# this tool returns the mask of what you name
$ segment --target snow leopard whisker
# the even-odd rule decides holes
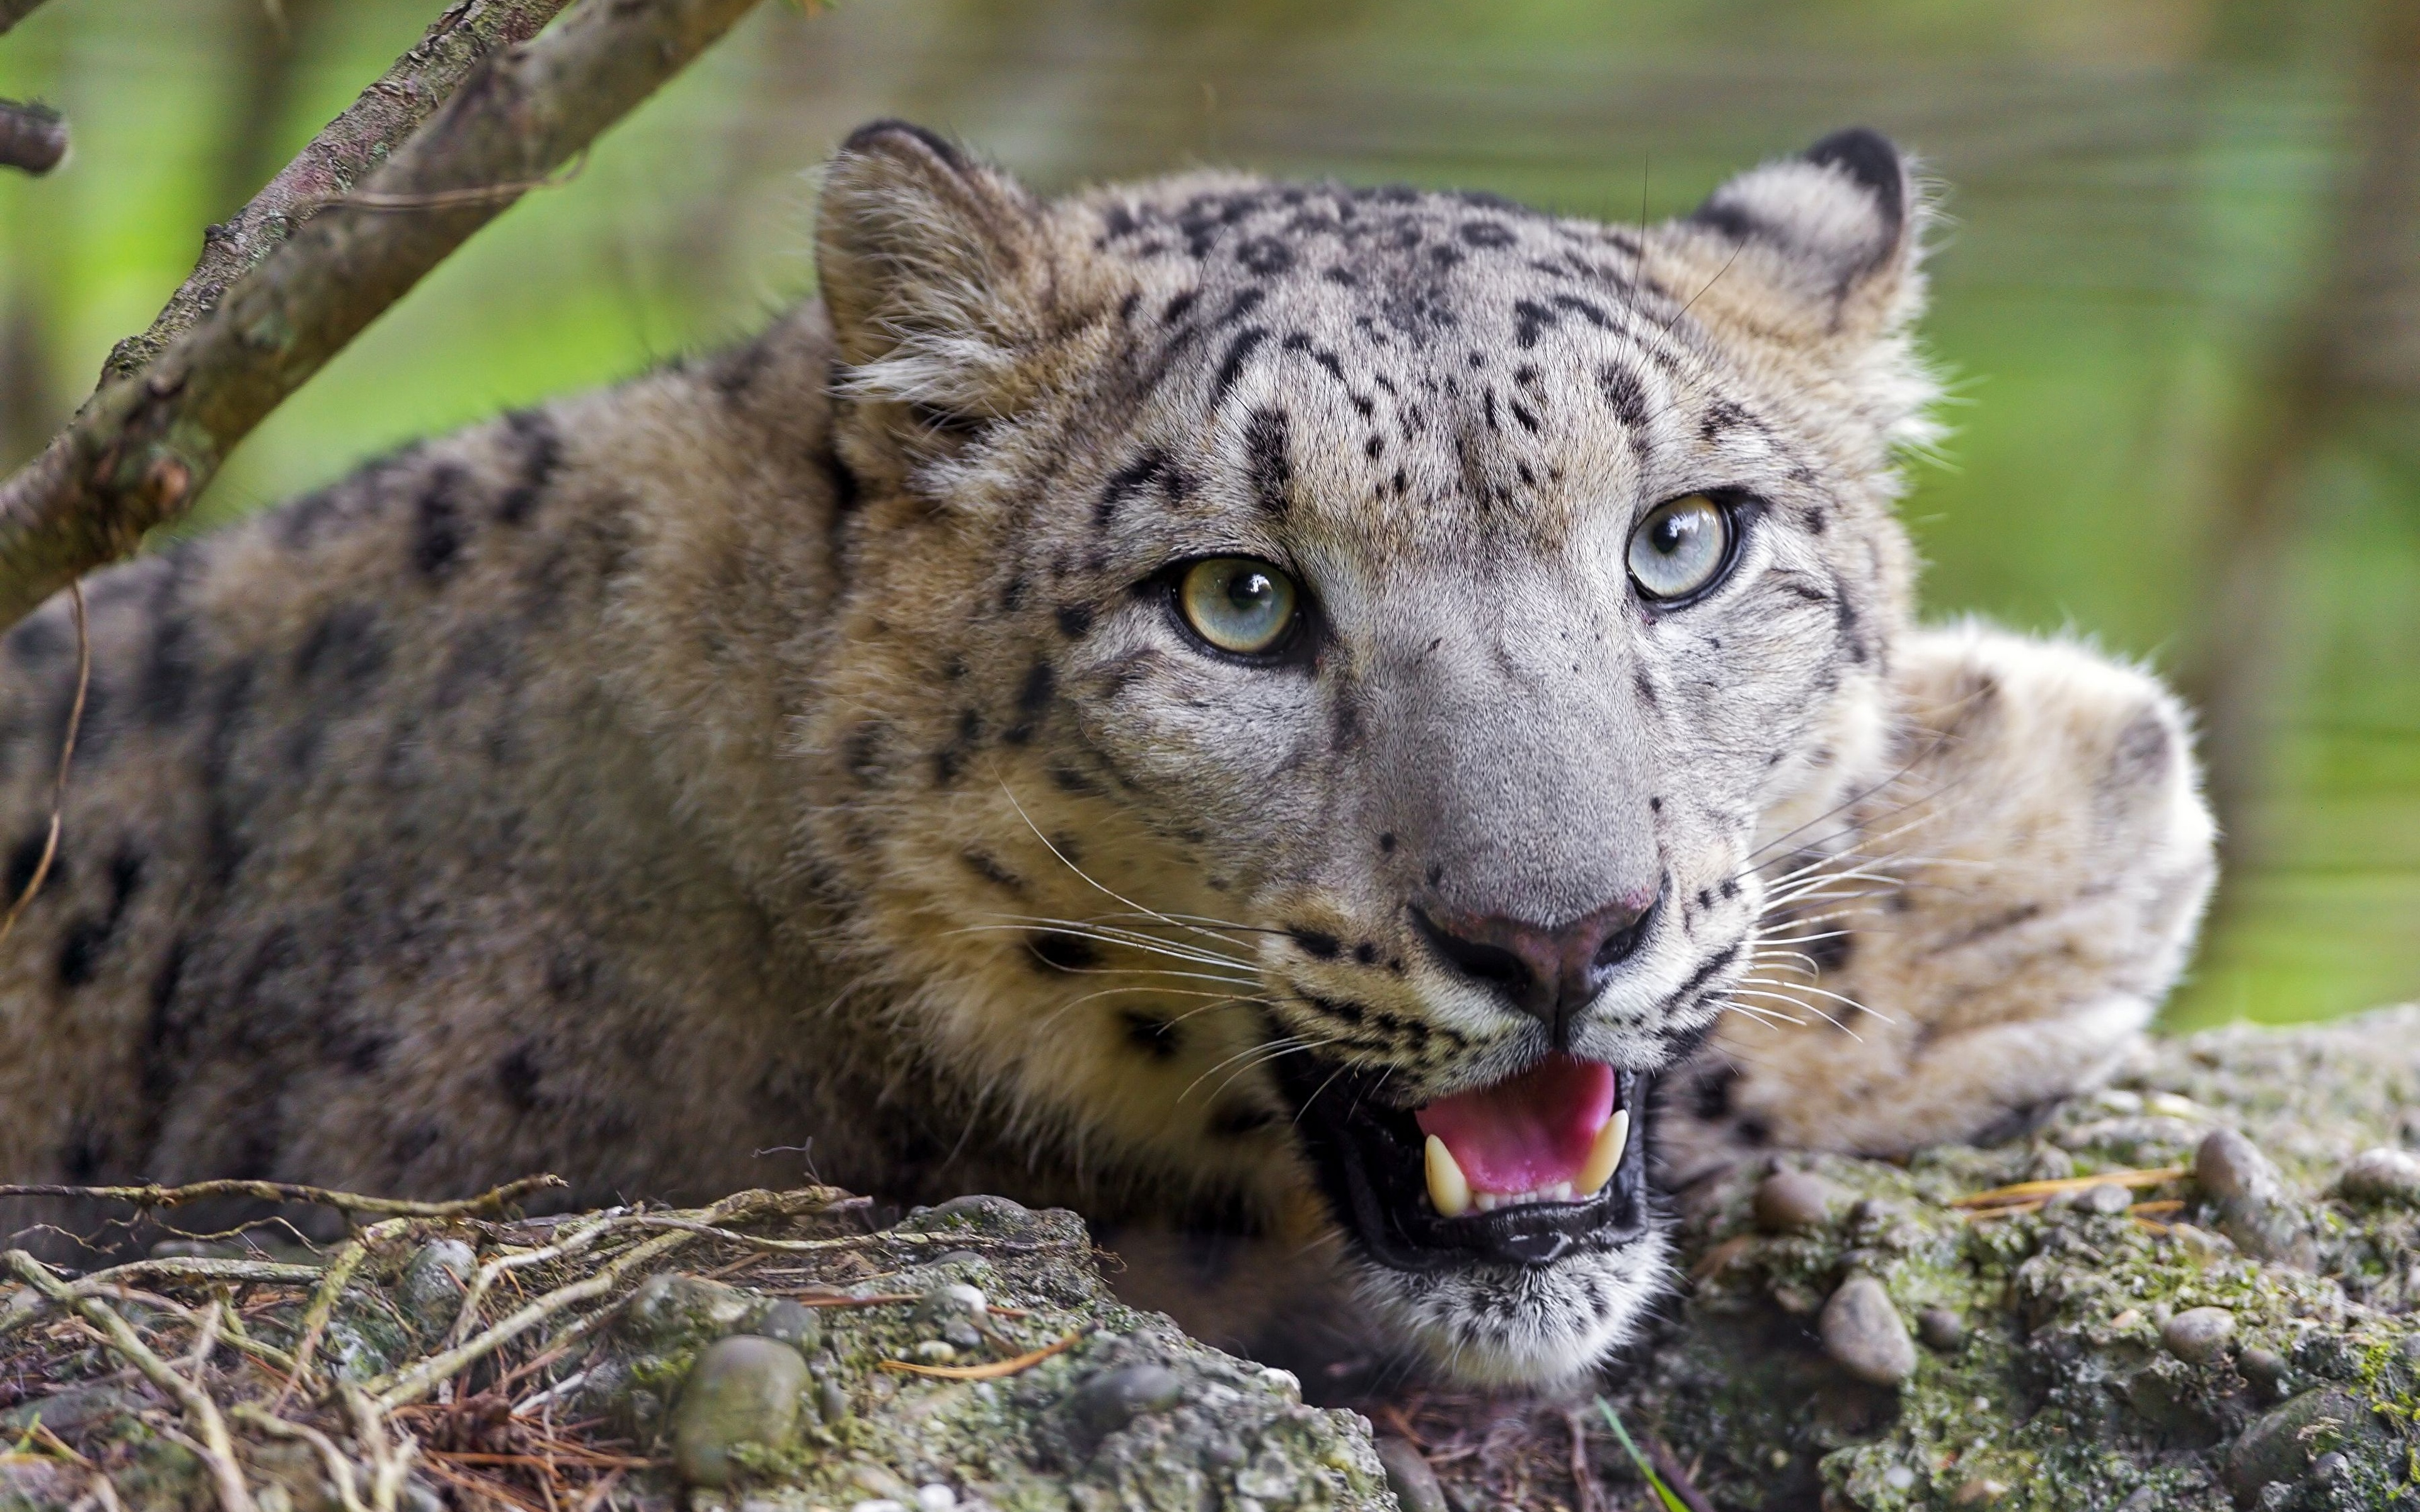
[[[1726,1011],[1741,1013],[1764,1024],[1795,1027],[1804,1025],[1805,1020],[1777,1011],[1747,1004],[1726,996],[1714,999],[1717,1006]]]
[[[1803,952],[1794,950],[1756,949],[1750,951],[1750,959],[1757,962],[1775,961],[1793,961],[1800,964],[1807,976],[1811,979],[1821,974],[1821,968],[1815,958]]]
[[[1054,933],[1132,949],[1198,965],[1231,967],[1252,975],[1252,980],[1258,980],[1255,963],[1125,931],[1109,931],[1077,921],[1031,918],[992,924],[967,925],[945,933],[945,936],[997,932],[1030,935],[1037,927]]]
[[[1318,1038],[1303,1035],[1287,1035],[1273,1041],[1258,1041],[1223,1058],[1203,1071],[1178,1095],[1177,1103],[1186,1102],[1200,1085],[1219,1071],[1239,1061],[1244,1062],[1213,1090],[1209,1097],[1213,1100],[1238,1077],[1285,1056],[1321,1048],[1338,1042],[1338,1037]]]
[[[1187,933],[1216,938],[1207,931],[1182,922],[1123,895],[1093,877],[1063,852],[1034,823],[1005,780],[994,770],[994,779],[1020,820],[1051,855],[1082,881],[1130,909]]]
[[[1161,915],[1129,915],[1111,914],[1099,916],[1104,918],[1156,918],[1190,925],[1198,925],[1215,930],[1248,933],[1285,935],[1289,931],[1275,927],[1249,925],[1214,917],[1182,913]]]
[[[1298,1128],[1303,1116],[1313,1103],[1349,1069],[1344,1063],[1340,1062],[1295,1111],[1292,1122]]]
[[[1107,921],[1118,918],[1146,918],[1140,915],[1105,915],[1076,918],[998,912],[978,916],[1010,924],[1069,930],[1083,930],[1119,934],[1140,944],[1159,946],[1222,957],[1240,964],[1252,964],[1247,957],[1217,949],[1235,943],[1218,939],[1207,945],[1190,940],[1171,940],[1160,934]],[[1189,929],[1188,933],[1200,933]]]
[[[1838,803],[1750,852],[1747,859],[1751,861],[1792,841],[1807,831],[1839,815],[1889,788],[1915,770],[1953,737],[1944,731],[1891,773],[1844,796]],[[1885,814],[1900,812],[1933,795],[1928,793],[1887,810]],[[1963,780],[1956,778],[1934,789],[1934,793],[1943,792]]]
[[[1812,898],[1854,898],[1881,896],[1904,889],[1904,880],[1894,876],[1854,871],[1824,874],[1767,897],[1759,914],[1769,914],[1778,908]],[[1873,885],[1870,890],[1840,891],[1840,884],[1866,883]]]
[[[1885,1023],[1896,1022],[1891,1016],[1872,1008],[1859,1000],[1838,992],[1807,983],[1784,982],[1769,978],[1748,977],[1743,982],[1792,992],[1813,993]]]
[[[1861,1037],[1837,1017],[1818,1007],[1782,993],[1749,989],[1744,995],[1760,996],[1789,1003],[1793,1007],[1814,1016],[1839,1031],[1860,1041]],[[1738,994],[1743,989],[1735,987],[1731,990]],[[1803,1024],[1803,1019],[1795,1022]]]

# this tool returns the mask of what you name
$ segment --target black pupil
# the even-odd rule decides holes
[[[1276,595],[1275,585],[1268,576],[1258,571],[1245,570],[1238,573],[1229,580],[1228,594],[1232,604],[1240,609],[1250,610],[1265,607]]]
[[[1659,520],[1651,534],[1651,544],[1657,552],[1669,556],[1678,554],[1684,545],[1702,527],[1702,516],[1697,511],[1674,511]]]

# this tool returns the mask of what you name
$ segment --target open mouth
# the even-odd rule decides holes
[[[1281,1057],[1284,1087],[1329,1200],[1373,1258],[1395,1269],[1423,1271],[1487,1263],[1547,1265],[1577,1250],[1613,1249],[1640,1236],[1646,1227],[1645,1074],[1553,1053],[1518,1075],[1419,1106],[1397,1107],[1380,1101],[1383,1076],[1297,1057]]]

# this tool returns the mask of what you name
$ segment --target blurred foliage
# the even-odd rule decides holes
[[[2213,933],[2168,1022],[2313,1018],[2420,994],[2420,456],[2409,392],[2286,440],[2288,511],[2264,534],[2233,520],[2229,479],[2329,282],[2362,152],[2362,85],[2389,0],[2051,0],[1997,8],[1929,0],[859,0],[815,13],[776,3],[603,143],[576,181],[532,196],[429,279],[240,450],[195,524],[223,520],[318,482],[396,442],[733,337],[813,286],[807,238],[815,163],[852,123],[899,114],[954,131],[1045,189],[1198,163],[1489,190],[1621,221],[1683,210],[1727,172],[1856,121],[1918,149],[1948,192],[1929,343],[1953,383],[1953,440],[1917,469],[1906,512],[1929,563],[1926,610],[2077,633],[2184,676],[2199,696],[2250,716],[2225,720],[2231,867]],[[193,262],[201,225],[227,212],[425,27],[439,0],[56,0],[0,42],[0,95],[46,98],[70,115],[75,153],[47,180],[0,177],[0,465],[22,461],[85,394],[111,342],[144,326]],[[2251,634],[2268,670],[2240,676],[2223,651]],[[2248,563],[2253,599],[2216,591]]]

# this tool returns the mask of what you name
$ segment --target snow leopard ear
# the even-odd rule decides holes
[[[1858,337],[1878,334],[1911,317],[1921,301],[1921,234],[1929,216],[1903,155],[1889,140],[1861,127],[1831,134],[1796,157],[1765,162],[1725,182],[1680,227],[1702,261],[1719,253],[1720,282],[1795,307],[1801,319],[1813,315],[1827,335]],[[1768,310],[1760,324],[1797,324],[1783,312]],[[1737,293],[1725,303],[1741,305]]]
[[[819,202],[816,239],[819,282],[851,391],[863,397],[905,403],[937,429],[976,425],[1012,410],[1018,397],[1018,358],[1037,341],[1049,287],[1047,248],[1039,204],[1005,173],[971,159],[938,134],[904,122],[883,119],[860,128],[845,140],[830,162]]]

